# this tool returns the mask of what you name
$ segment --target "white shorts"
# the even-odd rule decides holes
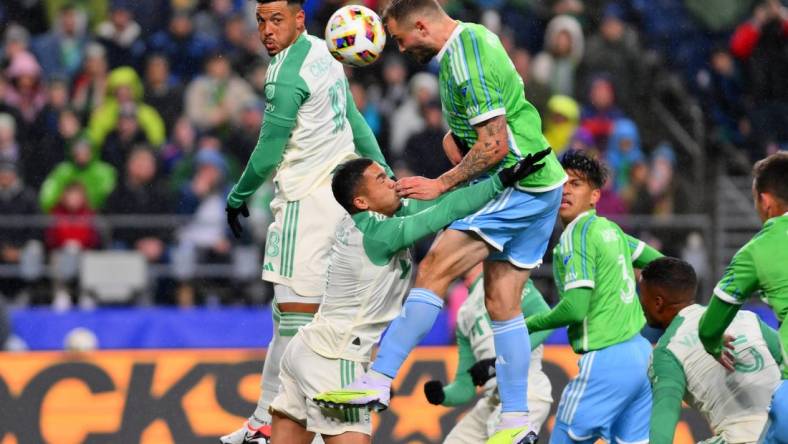
[[[303,199],[296,201],[287,201],[280,196],[275,196],[270,205],[274,218],[267,232],[262,278],[267,281],[292,288],[298,295],[308,298],[321,298],[325,288],[326,273],[337,226],[347,212],[334,199],[329,180]],[[308,300],[299,302],[319,303],[319,301]]]
[[[322,408],[311,399],[318,393],[347,385],[364,372],[362,363],[339,359],[329,359],[319,355],[310,349],[297,334],[288,345],[280,365],[280,388],[278,394],[271,404],[270,410],[284,415],[301,424],[308,430],[317,434],[336,435],[348,432],[357,432],[372,436],[372,428],[370,411],[364,408],[342,410]]]

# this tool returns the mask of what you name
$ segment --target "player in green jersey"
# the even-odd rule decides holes
[[[652,262],[641,271],[640,298],[648,324],[653,327],[665,330],[654,351],[649,375],[652,381],[653,404],[649,438],[651,444],[669,444],[673,442],[675,430],[680,417],[682,399],[701,413],[709,423],[715,435],[702,444],[753,443],[758,441],[767,419],[768,408],[773,391],[781,383],[779,366],[783,361],[778,333],[763,323],[753,312],[744,311],[737,314],[728,333],[735,337],[730,355],[738,357],[735,372],[730,372],[718,364],[703,348],[698,336],[698,323],[706,308],[695,303],[697,278],[691,265],[677,258],[661,258]]]
[[[699,336],[706,350],[731,370],[732,364],[725,361],[723,352],[723,335],[743,303],[757,290],[761,291],[782,324],[779,331],[784,348],[788,346],[788,323],[785,318],[788,313],[788,152],[778,152],[754,164],[752,193],[756,211],[764,224],[762,229],[736,253],[714,290],[714,294],[699,327]],[[775,393],[770,414],[771,428],[767,433],[766,442],[788,442],[788,383],[783,383]],[[782,376],[786,377],[788,372],[784,371]]]
[[[535,108],[525,99],[523,82],[497,36],[481,25],[458,22],[449,17],[436,0],[392,0],[383,13],[383,21],[401,51],[423,64],[436,56],[440,66],[439,83],[443,111],[452,133],[465,148],[466,154],[456,166],[436,179],[418,177],[404,178],[396,183],[399,196],[420,199],[433,199],[466,182],[480,179],[514,163],[526,154],[539,152],[549,146],[541,133],[541,121]],[[476,213],[452,224],[437,239],[419,268],[413,293],[427,292],[442,300],[450,283],[480,261],[484,261],[486,307],[492,321],[497,362],[497,378],[502,404],[500,434],[491,439],[509,444],[522,442],[530,432],[526,394],[530,347],[519,303],[521,291],[532,269],[540,264],[555,221],[561,188],[566,176],[552,153],[542,170],[524,179]],[[432,313],[420,324],[398,319],[394,321],[369,372],[354,382],[347,390],[372,387],[384,396],[408,354],[431,327],[441,308],[424,308]],[[409,298],[405,305],[418,302]]]
[[[372,158],[388,169],[372,132],[354,104],[342,64],[333,59],[324,41],[305,32],[303,0],[257,0],[256,11],[259,37],[271,59],[267,72],[264,91],[266,102],[265,113],[257,144],[240,179],[228,196],[226,209],[229,226],[237,238],[241,232],[240,215],[249,216],[245,201],[273,174],[275,194],[270,206],[275,219],[268,229],[262,278],[274,284],[274,335],[267,349],[257,408],[244,427],[220,439],[224,444],[264,443],[270,432],[268,405],[278,391],[279,360],[286,346],[299,327],[309,322],[318,308],[323,293],[330,249],[334,240],[335,228],[346,213],[332,197],[330,185],[332,170],[342,162],[361,156]]]
[[[610,442],[646,442],[648,438],[648,419],[651,407],[651,388],[646,374],[652,345],[639,334],[646,321],[637,299],[633,266],[641,268],[662,254],[623,232],[618,225],[596,214],[594,208],[599,199],[606,177],[605,168],[597,161],[578,152],[568,152],[562,158],[562,164],[570,178],[564,186],[559,216],[565,228],[553,253],[554,278],[561,300],[551,312],[530,317],[526,321],[530,332],[567,326],[572,348],[582,356],[579,363],[580,373],[565,389],[559,404],[555,425],[551,437],[551,443],[594,442],[598,437]]]

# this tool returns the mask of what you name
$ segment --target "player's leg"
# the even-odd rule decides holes
[[[314,433],[310,432],[300,423],[276,411],[273,415],[272,430],[273,432],[271,440],[271,444],[310,444],[314,438]]]
[[[488,431],[488,424],[491,417],[496,409],[496,404],[488,395],[477,402],[471,410],[465,414],[462,418],[452,429],[446,437],[442,444],[477,444],[485,442],[489,436]]]
[[[443,299],[450,283],[486,257],[489,253],[489,246],[470,233],[448,229],[438,236],[431,249],[419,267],[415,285],[407,296],[400,315],[392,321],[386,334],[383,338],[376,358],[369,371],[355,381],[345,390],[337,390],[323,393],[314,399],[327,406],[340,405],[353,405],[366,406],[373,409],[382,409],[387,408],[391,383],[405,359],[432,327],[443,306]]]
[[[528,427],[527,382],[531,351],[529,339],[521,309],[520,297],[522,289],[530,274],[529,270],[518,268],[509,262],[488,260],[484,262],[485,305],[490,316],[496,353],[496,375],[502,408],[499,430]]]
[[[622,407],[618,417],[612,427],[611,436],[615,442],[623,444],[647,443],[649,439],[649,432],[652,403],[652,395],[651,384],[647,376],[652,348],[651,344],[639,334],[627,342],[618,346],[616,352],[620,358],[627,357],[625,361],[628,371],[629,383],[633,389],[629,403]]]
[[[769,413],[769,418],[762,437],[762,443],[767,444],[788,443],[788,383],[784,379],[773,395]]]
[[[322,435],[323,439],[326,444],[367,444],[371,443],[371,436],[363,433],[355,432],[347,432],[339,435]]]

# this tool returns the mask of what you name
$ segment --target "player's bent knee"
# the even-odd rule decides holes
[[[326,444],[367,444],[371,443],[371,437],[370,435],[358,432],[347,432],[337,435],[329,435],[323,434],[322,437],[325,443]]]

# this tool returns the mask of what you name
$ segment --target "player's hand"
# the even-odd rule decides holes
[[[511,186],[528,176],[538,171],[544,167],[544,163],[537,163],[549,155],[553,149],[548,148],[534,154],[529,154],[515,164],[500,171],[498,175],[504,186]]]
[[[238,218],[239,214],[245,217],[249,217],[249,211],[247,206],[244,201],[239,208],[233,208],[228,204],[225,209],[227,217],[227,221],[230,228],[235,238],[240,238],[243,229]]]
[[[419,176],[402,178],[398,180],[395,186],[395,190],[399,197],[410,198],[421,200],[432,200],[438,197],[446,191],[445,187],[441,181],[437,179],[430,179]]]
[[[736,370],[735,366],[736,362],[736,358],[733,352],[736,347],[732,344],[735,338],[729,335],[723,335],[723,341],[722,348],[719,356],[716,357],[716,360],[724,367],[728,370],[732,372]]]
[[[468,371],[471,375],[472,380],[475,386],[483,386],[487,381],[496,376],[495,358],[490,358],[476,362]]]
[[[432,380],[425,383],[424,388],[424,392],[427,399],[429,403],[434,405],[438,405],[442,404],[445,399],[445,395],[443,389],[443,382],[436,380]]]

